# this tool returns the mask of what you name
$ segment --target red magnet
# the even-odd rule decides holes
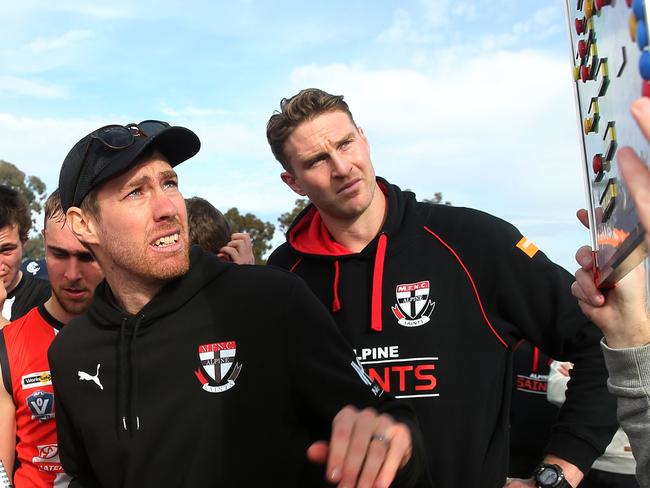
[[[590,71],[589,67],[585,66],[582,66],[581,69],[581,78],[584,84],[590,77],[589,75],[590,73]]]
[[[603,162],[602,155],[598,154],[595,154],[593,158],[592,163],[592,167],[595,174],[600,174],[603,170]]]
[[[575,25],[576,31],[578,35],[582,34],[585,32],[585,28],[586,20],[585,18],[580,19],[576,18],[575,21]]]
[[[650,97],[650,84],[647,80],[643,80],[642,85],[642,96],[646,97]]]
[[[578,53],[581,59],[584,58],[587,52],[587,45],[586,41],[582,40],[579,40],[578,45]]]

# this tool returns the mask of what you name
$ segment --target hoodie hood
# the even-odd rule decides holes
[[[171,314],[193,297],[208,283],[212,281],[231,265],[220,260],[214,254],[205,252],[198,246],[192,246],[190,253],[190,265],[189,270],[186,274],[167,283],[135,316],[120,309],[106,280],[102,281],[95,290],[94,298],[87,312],[93,322],[101,327],[110,328],[119,328],[123,320],[141,317],[141,328],[144,333],[148,326],[158,318]]]
[[[333,274],[332,279],[333,293],[332,312],[339,312],[343,306],[338,293],[340,270],[339,260],[354,259],[374,259],[372,286],[371,321],[371,330],[382,332],[382,295],[384,260],[389,241],[406,222],[407,209],[416,204],[415,195],[410,192],[403,192],[396,186],[377,176],[377,184],[387,200],[387,215],[380,231],[359,253],[352,252],[334,240],[325,225],[318,210],[313,204],[309,204],[296,218],[287,232],[287,242],[301,257],[292,267],[291,272],[298,266],[303,257],[323,259],[333,261]],[[391,240],[389,245],[393,248],[401,244]]]
[[[138,371],[137,338],[147,333],[149,327],[159,319],[171,314],[180,308],[193,297],[208,283],[214,280],[233,264],[221,262],[213,253],[208,253],[198,246],[193,246],[190,251],[190,264],[188,272],[164,285],[160,292],[135,315],[126,312],[120,309],[106,280],[102,281],[95,291],[94,298],[87,313],[94,324],[102,328],[119,330],[119,340],[117,348],[118,364],[118,433],[128,432],[131,436],[140,429],[140,417],[138,413]]]

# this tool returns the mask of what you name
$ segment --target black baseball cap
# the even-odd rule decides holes
[[[95,135],[104,128],[92,132],[76,143],[67,155],[61,168],[59,179],[59,189],[63,211],[66,212],[71,206],[79,206],[87,194],[94,188],[129,169],[146,150],[155,149],[164,155],[172,167],[177,165],[197,154],[200,148],[200,141],[197,135],[189,129],[178,126],[169,126],[165,127],[151,136],[147,136],[143,132],[139,132],[128,146],[121,149],[116,149],[108,146]],[[135,123],[123,127],[138,127]]]

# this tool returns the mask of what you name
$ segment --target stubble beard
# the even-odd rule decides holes
[[[187,232],[183,227],[179,238],[183,244],[182,249],[175,253],[168,255],[162,254],[158,256],[151,252],[147,252],[149,245],[146,241],[139,246],[132,242],[118,241],[114,236],[103,235],[101,239],[103,251],[109,258],[114,268],[122,270],[127,277],[131,276],[140,281],[150,283],[163,283],[181,276],[189,270],[189,249]]]

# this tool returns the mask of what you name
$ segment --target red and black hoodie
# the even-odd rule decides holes
[[[267,263],[287,269],[301,276],[330,311],[372,379],[398,397],[408,399],[417,410],[428,453],[429,467],[436,488],[502,488],[507,473],[509,416],[512,385],[512,347],[525,338],[554,358],[573,361],[575,367],[565,404],[556,423],[546,451],[566,459],[585,471],[606,447],[616,429],[615,400],[606,391],[607,374],[599,344],[601,332],[583,316],[570,292],[572,276],[556,265],[508,223],[477,210],[417,202],[414,195],[378,178],[378,183],[387,200],[388,213],[381,231],[360,253],[353,253],[332,240],[315,207],[311,204],[296,219],[287,233],[287,242],[274,251]]]

